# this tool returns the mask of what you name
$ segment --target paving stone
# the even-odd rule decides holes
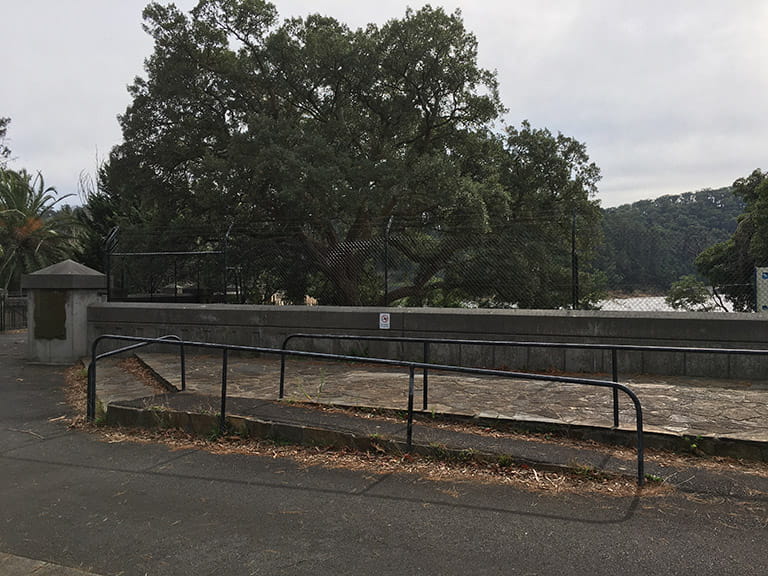
[[[665,378],[628,375],[623,382],[637,394],[643,406],[645,427],[676,435],[714,435],[719,437],[768,442],[768,388],[763,381],[752,382],[679,377]],[[440,373],[429,373],[429,410],[475,417],[510,417],[523,420],[574,425],[613,426],[612,391],[573,384]],[[405,410],[407,405],[408,370],[381,369],[373,365],[335,363],[290,359],[287,363],[285,389],[288,400]],[[280,360],[274,358],[241,358],[229,357],[228,396],[275,401],[278,396]],[[221,357],[201,355],[187,357],[187,390],[192,393],[213,397],[221,394]],[[135,382],[129,386],[113,367],[99,365],[99,396],[102,401],[155,393],[150,388],[137,389]],[[181,386],[178,355],[170,354],[140,354],[141,359],[161,377],[177,387]],[[624,394],[619,394],[621,426],[634,426],[633,404]],[[416,373],[415,408],[422,406],[422,374]]]

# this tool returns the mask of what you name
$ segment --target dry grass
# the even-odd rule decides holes
[[[302,466],[320,466],[359,471],[370,474],[410,474],[437,482],[499,484],[511,485],[527,490],[560,493],[578,493],[593,492],[617,496],[633,496],[641,492],[645,496],[656,496],[668,493],[671,488],[653,483],[640,490],[632,479],[607,475],[588,469],[569,474],[538,471],[531,466],[480,462],[470,459],[459,461],[441,460],[408,454],[396,455],[379,452],[364,452],[278,444],[270,441],[230,436],[214,439],[207,439],[176,430],[118,429],[106,428],[86,424],[83,413],[86,397],[85,371],[80,365],[66,370],[66,398],[76,412],[70,425],[98,434],[106,443],[131,442],[164,444],[174,450],[203,450],[216,454],[241,454],[275,458],[288,458]],[[123,361],[122,367],[140,377],[147,383],[155,382],[153,375],[137,361]]]
[[[133,375],[147,386],[152,388],[157,394],[164,394],[169,392],[169,389],[159,381],[154,372],[136,357],[131,357],[117,361],[120,368]]]
[[[179,430],[135,429],[108,428],[87,424],[84,417],[86,398],[86,373],[82,365],[67,369],[65,376],[65,393],[67,401],[74,411],[69,425],[98,435],[103,441],[111,443],[130,442],[162,444],[174,450],[203,450],[216,454],[240,454],[271,458],[288,458],[302,466],[319,466],[352,470],[374,475],[395,474],[408,474],[432,481],[451,484],[470,483],[508,485],[529,491],[553,493],[592,493],[622,497],[631,497],[640,494],[645,497],[657,497],[669,494],[673,489],[668,485],[652,482],[640,489],[633,479],[611,475],[585,468],[572,473],[559,473],[538,470],[534,467],[523,465],[481,462],[473,459],[450,460],[431,458],[409,454],[397,455],[379,451],[365,452],[279,444],[271,441],[229,436],[212,439],[195,436]],[[154,386],[159,386],[151,373],[136,360],[125,360],[121,366]],[[444,422],[436,425],[478,433],[500,435],[504,433],[487,428]],[[634,452],[617,448],[612,450],[616,455],[634,458]],[[322,407],[318,409],[333,410],[339,409]],[[540,436],[530,437],[542,442]]]
[[[637,452],[635,448],[610,445],[588,440],[575,439],[556,434],[531,434],[517,431],[513,432],[497,428],[462,422],[461,419],[441,418],[431,418],[427,416],[420,416],[416,420],[431,427],[465,433],[481,435],[498,438],[505,437],[512,437],[516,439],[534,441],[538,443],[598,450],[617,459],[629,461],[635,461]],[[732,470],[761,477],[768,478],[768,463],[717,456],[705,456],[645,448],[644,461],[669,466],[705,469],[717,472]],[[316,405],[317,409],[330,412],[350,413],[365,417],[374,417],[394,421],[402,421],[402,419],[392,415],[392,411],[336,407]]]
[[[651,483],[640,489],[632,479],[607,475],[588,469],[574,473],[543,472],[529,466],[491,464],[471,460],[461,461],[441,460],[408,454],[396,455],[380,452],[366,452],[279,444],[271,441],[229,436],[213,439],[207,439],[176,430],[126,429],[85,427],[109,443],[131,442],[163,444],[174,450],[203,450],[215,454],[237,454],[273,458],[288,458],[303,467],[318,466],[351,470],[373,475],[405,474],[436,482],[509,485],[530,491],[554,493],[596,493],[620,497],[643,496],[662,496],[670,493],[672,488],[663,484]]]

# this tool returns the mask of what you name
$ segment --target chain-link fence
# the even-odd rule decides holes
[[[223,302],[284,305],[423,306],[481,308],[595,309],[652,311],[667,310],[734,310],[727,294],[733,289],[753,291],[755,278],[743,277],[712,287],[698,272],[694,261],[707,237],[694,242],[688,233],[686,246],[674,245],[657,232],[635,236],[622,246],[597,229],[582,230],[578,219],[529,218],[511,222],[494,232],[465,226],[449,230],[414,226],[397,229],[389,222],[362,233],[344,238],[314,234],[300,228],[281,233],[263,226],[233,227],[217,238],[192,229],[176,229],[174,238],[159,230],[156,239],[135,231],[122,231],[119,249],[113,245],[108,261],[110,300]]]
[[[108,258],[108,300],[113,301],[199,302],[225,302],[224,252],[220,251],[192,251],[190,252],[121,252],[111,253]]]

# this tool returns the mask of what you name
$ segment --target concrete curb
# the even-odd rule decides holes
[[[453,447],[443,444],[422,444],[414,441],[410,452],[405,442],[383,436],[358,434],[325,428],[265,420],[241,416],[227,416],[226,422],[230,432],[239,436],[287,442],[298,445],[380,452],[397,455],[410,453],[443,461],[473,461],[485,463],[497,463],[503,466],[522,465],[534,467],[539,470],[563,473],[582,472],[593,467],[589,464],[577,461],[567,464],[563,464],[522,457],[511,454]],[[114,403],[109,405],[106,417],[106,425],[134,428],[178,429],[192,434],[206,436],[219,434],[219,415],[139,408]],[[636,473],[602,470],[611,474],[636,480]]]
[[[706,435],[695,436],[687,435],[677,435],[645,429],[643,435],[645,448],[700,455],[729,457],[739,459],[768,462],[768,443],[756,441]],[[448,417],[482,426],[503,428],[505,430],[523,433],[555,434],[576,440],[594,441],[603,444],[635,448],[637,435],[635,429],[623,428],[616,429],[593,426],[511,419],[502,417],[494,418],[443,414],[442,417]]]

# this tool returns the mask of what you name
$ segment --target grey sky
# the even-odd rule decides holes
[[[603,170],[599,196],[605,207],[666,194],[725,186],[756,168],[767,169],[768,101],[768,2],[759,0],[446,0],[430,2],[450,10],[461,8],[466,26],[479,38],[480,65],[498,71],[502,98],[509,111],[505,121],[514,125],[527,118],[535,126],[558,131],[586,143],[590,156]],[[94,172],[96,164],[121,137],[116,118],[130,101],[125,87],[142,71],[143,60],[152,52],[152,43],[140,27],[144,0],[0,0],[0,22],[5,52],[0,99],[0,116],[12,117],[9,133],[14,167],[43,172],[47,183],[63,193],[76,192],[80,172]],[[417,8],[426,2],[415,0],[276,0],[281,17],[321,12],[355,27],[402,16],[407,5]],[[184,10],[193,7],[195,0],[180,0],[175,3]]]

